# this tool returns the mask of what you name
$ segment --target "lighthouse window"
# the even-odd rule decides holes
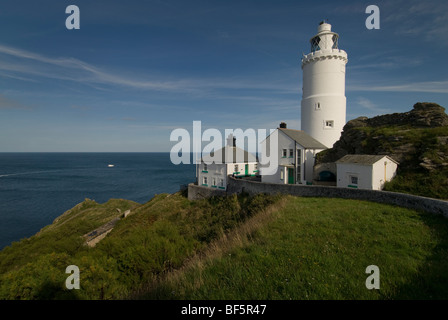
[[[328,120],[326,121],[325,122],[325,127],[328,128],[334,128],[334,121],[332,120]]]
[[[321,110],[321,106],[320,102],[316,102],[318,103],[315,103],[315,109],[317,110]]]
[[[311,52],[314,52],[320,50],[320,46],[319,45],[320,41],[320,37],[314,37],[311,41]]]
[[[333,43],[332,49],[338,49],[338,37],[337,35],[333,35],[332,39]]]

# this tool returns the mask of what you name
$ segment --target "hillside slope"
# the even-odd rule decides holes
[[[332,163],[347,154],[387,154],[400,163],[396,178],[385,186],[385,190],[401,192],[443,199],[448,199],[448,116],[440,105],[433,103],[416,103],[411,111],[404,113],[397,113],[379,116],[371,118],[362,117],[349,121],[344,128],[340,140],[335,143],[333,147],[318,154],[316,158],[316,165],[324,163]]]
[[[209,299],[296,300],[318,300],[423,299],[448,299],[448,266],[446,262],[448,255],[448,220],[442,217],[388,205],[343,199],[303,198],[287,196],[283,206],[249,238],[221,253],[210,258],[206,257],[174,277],[169,275],[158,284],[149,288],[140,298],[153,299],[191,299],[205,300]],[[379,267],[380,290],[368,290],[365,285],[367,277],[366,268],[371,265]]]
[[[68,211],[35,236],[16,243],[0,252],[0,299],[277,299],[416,299],[448,298],[448,277],[448,220],[442,217],[387,205],[354,200],[313,198],[298,198],[290,196],[244,195],[190,201],[184,196],[178,193],[158,195],[143,205],[124,200],[112,200],[102,205],[89,199]],[[119,217],[113,230],[94,247],[86,246],[84,234]],[[367,290],[365,267],[376,264],[381,270],[381,290]],[[68,275],[64,272],[68,265],[77,265],[80,271],[80,289],[70,291],[64,286]],[[131,214],[124,218],[119,213],[125,209],[131,209]]]
[[[111,200],[101,205],[88,199],[62,215],[34,236],[14,243],[0,252],[0,299],[122,299],[160,275],[181,267],[188,259],[206,249],[209,244],[258,212],[277,202],[278,197],[262,196],[247,197],[243,195],[192,202],[180,194],[163,194],[156,196],[150,201],[142,205],[127,200]],[[64,270],[71,265],[79,266],[81,281],[81,289],[69,291],[65,286],[67,275]],[[86,245],[87,236],[104,226],[109,226],[113,220],[113,228],[108,228],[104,238],[93,246]],[[122,212],[131,210],[130,214],[123,218]]]

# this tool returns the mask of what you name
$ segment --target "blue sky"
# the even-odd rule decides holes
[[[309,39],[316,33],[319,22],[326,18],[340,36],[339,47],[347,52],[349,60],[346,73],[347,121],[357,117],[409,111],[416,102],[431,101],[448,108],[448,80],[446,54],[448,47],[448,2],[444,0],[416,1],[259,1],[195,1],[101,1],[74,0],[42,1],[9,0],[0,2],[0,152],[138,152],[169,151],[176,142],[170,142],[170,132],[178,127],[191,131],[193,120],[201,120],[203,128],[231,129],[242,128],[267,129],[276,128],[281,121],[286,121],[290,128],[300,129],[300,107],[302,80],[300,57],[310,51]],[[65,7],[76,4],[81,12],[81,29],[67,31]],[[380,10],[380,30],[368,30],[365,26],[366,6],[376,4]]]

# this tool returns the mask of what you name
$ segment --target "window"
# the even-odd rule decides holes
[[[332,49],[338,49],[338,37],[337,35],[333,35],[332,39],[333,43]]]
[[[256,162],[254,165],[254,172],[258,172],[258,165]]]
[[[314,37],[311,41],[311,52],[314,52],[320,50],[320,46],[319,45],[320,41],[320,37],[318,36]]]
[[[301,170],[302,158],[301,149],[297,149],[297,165],[296,163],[297,169],[297,182],[301,182],[302,181],[301,176]]]
[[[208,180],[207,176],[204,176],[203,179],[203,185],[208,186]]]
[[[332,120],[326,120],[325,123],[325,128],[334,128],[334,121]]]
[[[316,102],[318,103],[315,103],[315,110],[321,110],[321,106],[320,102]]]
[[[216,186],[216,179],[214,176],[212,180],[213,181],[212,186]]]
[[[222,178],[220,179],[219,180],[219,186],[222,187],[224,186],[224,182]]]
[[[204,163],[203,166],[203,171],[201,172],[206,172],[207,174],[208,170],[207,172],[208,168],[207,164]]]
[[[294,157],[294,153],[293,149],[289,149],[289,157],[292,158]]]
[[[351,184],[356,185],[358,185],[358,177],[356,176],[350,176],[350,180]]]
[[[287,157],[287,149],[283,149],[282,153],[282,157],[285,158]]]
[[[237,173],[238,171],[238,165],[234,165],[234,172]]]

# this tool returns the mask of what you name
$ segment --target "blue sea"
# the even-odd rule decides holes
[[[193,182],[195,178],[195,165],[175,165],[170,162],[170,153],[0,153],[0,249],[23,238],[32,236],[43,227],[52,223],[54,219],[72,207],[88,198],[100,203],[106,202],[112,198],[132,200],[142,204],[153,198],[155,194],[166,193],[173,193],[179,191],[181,185]],[[108,166],[113,163],[113,167]]]

